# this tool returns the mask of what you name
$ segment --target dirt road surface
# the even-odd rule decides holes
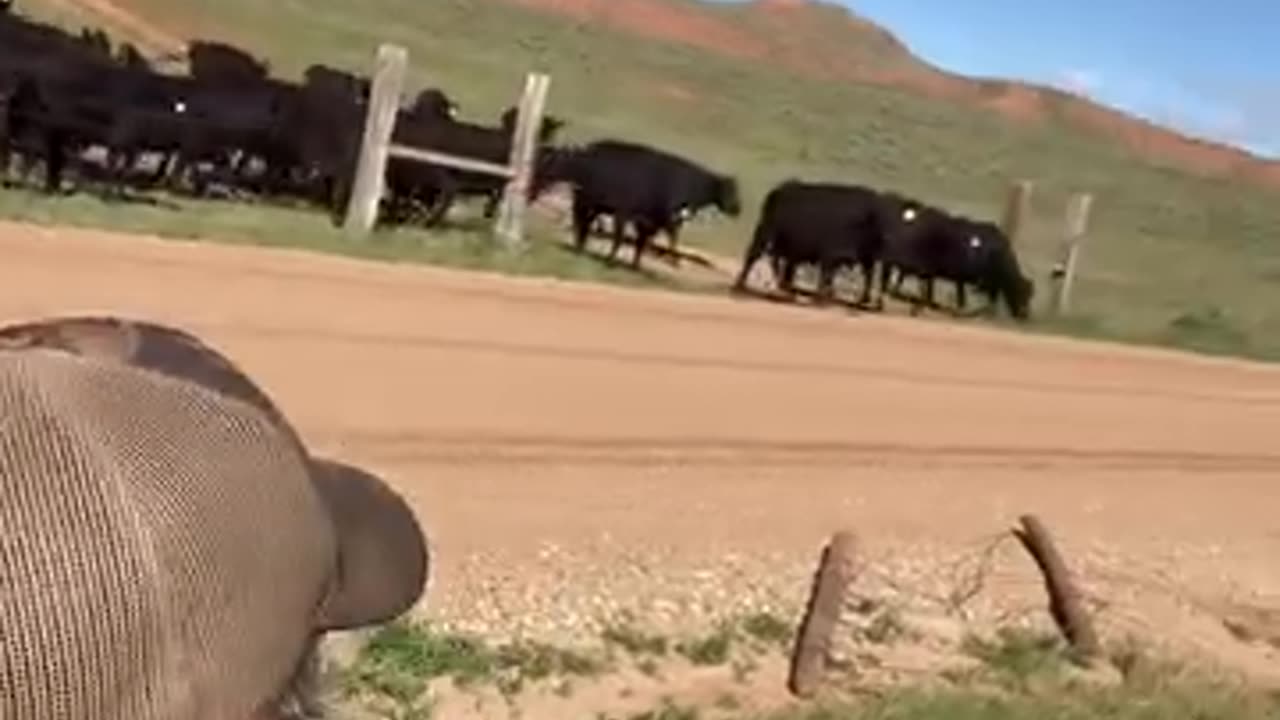
[[[430,532],[436,557],[423,612],[465,628],[548,635],[592,632],[594,617],[628,608],[671,626],[753,608],[791,612],[803,602],[813,561],[830,532],[846,526],[861,532],[869,560],[906,592],[946,594],[957,567],[1025,512],[1038,512],[1053,527],[1092,593],[1165,629],[1182,622],[1190,636],[1246,661],[1263,662],[1262,650],[1232,646],[1210,609],[1227,597],[1263,604],[1280,595],[1280,522],[1275,515],[1280,459],[1280,371],[1261,365],[959,327],[941,321],[867,316],[719,297],[693,297],[371,263],[295,252],[206,245],[0,223],[5,282],[0,287],[0,317],[9,322],[55,313],[110,312],[182,325],[227,351],[273,394],[315,448],[370,465],[408,495]],[[1031,565],[1012,547],[987,572],[983,602],[1044,607]]]

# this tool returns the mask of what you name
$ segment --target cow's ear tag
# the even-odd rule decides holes
[[[976,236],[971,236],[969,243],[970,247],[975,249],[981,247],[981,240]]]
[[[914,221],[917,215],[917,214],[914,208],[906,208],[903,213],[902,217],[905,221],[910,222]]]
[[[182,101],[176,101],[173,107],[174,111],[178,113],[185,113],[187,109],[187,105]]]

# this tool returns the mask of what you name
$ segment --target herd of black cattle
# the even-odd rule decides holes
[[[160,188],[203,196],[214,191],[314,204],[339,222],[349,198],[371,84],[368,78],[319,64],[307,68],[300,84],[271,77],[265,64],[236,47],[200,40],[188,44],[186,74],[161,73],[129,43],[116,48],[100,31],[82,31],[79,37],[21,16],[0,0],[0,174],[8,182],[25,182],[34,167],[44,165],[44,191],[61,194],[67,171],[113,198],[125,198],[128,189]],[[790,296],[798,266],[817,267],[819,303],[833,299],[835,273],[848,266],[861,269],[860,307],[882,308],[886,293],[909,300],[914,310],[935,306],[933,282],[940,277],[955,284],[956,311],[964,311],[967,285],[986,295],[990,311],[1002,301],[1014,318],[1027,319],[1034,286],[1021,270],[1011,244],[996,224],[958,216],[903,195],[854,185],[787,180],[769,191],[733,290],[743,291],[752,266],[767,257],[781,288]],[[576,147],[552,144],[564,121],[547,115],[541,127],[528,199],[534,200],[555,185],[571,188],[575,246],[581,251],[600,217],[613,220],[611,260],[624,242],[634,245],[634,268],[654,237],[666,233],[674,252],[682,225],[709,206],[733,217],[741,212],[737,180],[677,155],[630,141],[602,140]],[[380,222],[438,223],[460,195],[485,198],[485,216],[493,217],[506,181],[499,177],[392,157],[388,162]],[[495,127],[457,120],[457,105],[441,90],[428,87],[398,112],[393,142],[501,164],[508,162],[516,111],[509,107]],[[923,291],[907,298],[899,287],[907,275],[920,279]]]

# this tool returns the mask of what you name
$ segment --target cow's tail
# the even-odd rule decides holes
[[[743,291],[746,287],[746,280],[752,269],[762,256],[771,250],[775,236],[774,215],[779,193],[776,188],[767,195],[762,204],[761,211],[753,233],[752,239],[745,253],[740,270],[734,284],[734,291]]]

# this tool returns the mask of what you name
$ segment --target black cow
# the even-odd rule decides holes
[[[368,78],[320,64],[310,65],[304,72],[305,85],[312,90],[330,97],[350,99],[362,104],[367,103],[371,90],[372,81]]]
[[[934,308],[934,280],[941,277],[955,283],[958,309],[964,310],[967,284],[975,285],[990,301],[988,311],[992,311],[1002,299],[1011,315],[1020,321],[1028,319],[1030,302],[1034,292],[1034,283],[1024,275],[1008,238],[996,224],[958,216],[910,199],[894,196],[898,208],[896,225],[888,230],[880,280],[882,294],[886,290],[890,274],[896,270],[900,279],[907,274],[921,278],[924,286],[923,294],[913,299],[913,314],[917,314],[924,304]]]
[[[428,88],[419,92],[410,106],[404,111],[405,116],[420,120],[442,120],[455,118],[458,110],[458,104],[443,91],[437,88]]]
[[[678,265],[678,236],[682,225],[704,207],[715,206],[728,216],[737,216],[741,211],[737,180],[731,176],[719,174],[682,157],[641,144],[615,140],[601,140],[580,148],[563,148],[552,151],[540,162],[542,177],[534,180],[534,198],[553,183],[566,182],[572,187],[575,245],[580,251],[584,248],[593,223],[601,215],[612,215],[614,222],[614,242],[608,257],[614,259],[624,239],[624,229],[629,223],[635,230],[635,252],[631,266],[639,267],[643,251],[658,232],[667,232]]]
[[[270,72],[267,64],[241,49],[223,42],[203,40],[198,40],[188,43],[187,56],[191,77],[203,82],[223,86],[236,86],[266,80]]]
[[[474,175],[468,189],[472,192],[487,197],[483,213],[485,218],[494,218],[506,185],[506,180],[489,176]],[[565,122],[547,114],[544,118],[537,137],[538,147],[535,151],[535,165],[544,145],[550,144],[559,130],[564,126]],[[508,139],[508,149],[514,140],[517,110],[513,107],[504,112],[500,119],[502,129]]]
[[[388,159],[387,178],[388,186],[396,197],[420,202],[432,208],[426,220],[427,226],[435,225],[443,218],[458,195],[478,194],[489,199],[486,215],[491,217],[506,181],[501,177],[394,157]],[[448,154],[504,166],[510,161],[511,137],[500,129],[444,118],[424,118],[402,112],[397,121],[393,136],[395,143],[413,147],[424,147]]]
[[[780,287],[789,295],[793,292],[794,272],[798,264],[816,264],[819,270],[818,302],[824,303],[832,299],[834,275],[843,266],[860,265],[864,282],[859,304],[869,306],[875,266],[884,249],[886,217],[894,211],[875,190],[856,185],[788,180],[778,185],[767,194],[752,239],[733,287],[738,292],[745,290],[747,277],[757,261],[767,255],[773,260]]]
[[[539,131],[538,138],[540,144],[551,144],[560,130],[565,126],[565,121],[551,115],[544,115]],[[514,136],[518,112],[517,107],[510,107],[502,113],[500,118],[501,126],[509,135]]]
[[[124,42],[117,47],[116,60],[121,66],[130,69],[142,71],[150,71],[152,68],[150,63],[134,44],[128,42]]]

